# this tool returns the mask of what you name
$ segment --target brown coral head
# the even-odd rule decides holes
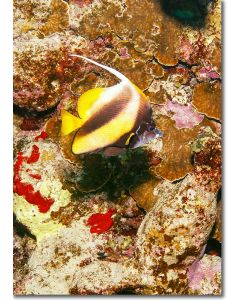
[[[164,178],[170,181],[174,181],[182,178],[186,176],[193,168],[191,159],[192,157],[190,142],[194,140],[199,130],[200,126],[196,126],[192,129],[177,129],[175,126],[175,122],[169,117],[161,115],[156,121],[157,127],[164,133],[162,138],[163,142],[163,148],[161,152],[160,151],[161,162],[155,166],[151,168],[151,170],[155,176]]]
[[[198,111],[198,112],[202,113],[211,118],[213,118],[219,120],[221,119],[221,83],[218,81],[214,81],[216,82],[201,83],[195,86],[193,93],[193,97],[192,102]]]
[[[39,28],[40,32],[41,32],[46,36],[53,34],[57,32],[61,32],[65,30],[69,25],[69,16],[68,9],[69,9],[68,5],[65,1],[61,0],[52,0],[50,6],[50,13],[47,19],[43,26]]]

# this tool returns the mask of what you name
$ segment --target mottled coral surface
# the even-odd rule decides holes
[[[221,215],[222,211],[221,192],[221,0],[200,1],[142,0],[14,0],[14,218],[14,295],[98,295],[127,294],[150,295],[221,295]],[[60,112],[63,108],[75,114],[78,97],[90,88],[111,86],[117,83],[116,78],[98,67],[68,55],[73,53],[80,54],[117,69],[126,76],[146,94],[151,103],[155,124],[164,135],[139,148],[128,151],[116,157],[105,157],[102,153],[77,156],[71,152],[71,144],[74,134],[64,137],[59,134],[61,123]]]

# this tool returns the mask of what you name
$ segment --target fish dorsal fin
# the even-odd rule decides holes
[[[117,77],[118,78],[123,81],[127,81],[130,82],[130,80],[128,78],[118,71],[112,68],[99,63],[94,61],[95,60],[90,59],[80,55],[75,54],[71,54],[68,56],[78,57],[83,59],[104,69],[106,70]]]
[[[63,135],[64,136],[69,134],[75,130],[81,127],[84,121],[73,115],[67,111],[65,110],[61,110],[62,125],[61,128],[61,135]]]
[[[95,88],[87,91],[80,96],[78,101],[77,108],[78,114],[81,118],[85,119],[89,117],[88,112],[89,114],[89,110],[93,105],[99,98],[105,89],[106,88]]]

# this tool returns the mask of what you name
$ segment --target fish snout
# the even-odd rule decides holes
[[[130,142],[129,146],[131,147],[129,148],[137,148],[142,146],[150,142],[154,139],[159,138],[163,136],[163,134],[155,125],[151,124],[147,124],[144,131],[141,132],[141,134],[138,130]]]
[[[155,138],[159,138],[163,136],[163,132],[161,132],[158,128],[154,128],[154,130]]]

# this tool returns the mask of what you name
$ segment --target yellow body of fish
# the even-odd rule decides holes
[[[143,92],[118,71],[81,56],[75,55],[71,55],[79,57],[103,68],[107,70],[119,78],[121,82],[111,87],[91,89],[80,96],[77,106],[77,112],[79,117],[74,116],[65,110],[61,111],[62,120],[61,135],[67,135],[76,130],[76,133],[72,145],[72,150],[74,154],[80,154],[98,151],[104,149],[110,155],[117,154],[119,149],[123,149],[127,147],[131,138],[136,132],[142,122],[149,123],[151,118],[151,109],[150,104]]]

